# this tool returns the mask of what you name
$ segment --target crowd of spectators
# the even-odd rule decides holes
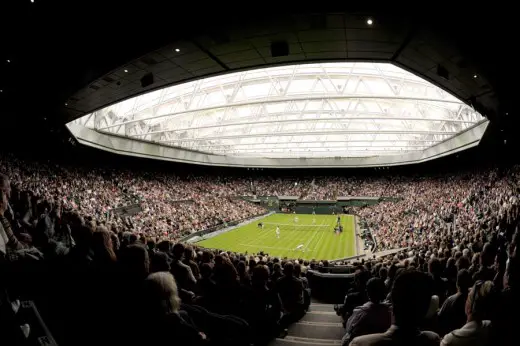
[[[517,226],[520,219],[518,214],[510,214],[508,220],[500,223],[499,228],[480,233],[470,242],[456,245],[452,236],[448,235],[417,247],[413,250],[405,250],[398,254],[348,264],[354,271],[354,284],[345,296],[344,303],[336,307],[337,313],[342,316],[346,330],[342,345],[366,345],[516,345],[516,327],[520,321],[518,313],[520,306],[520,263],[517,252],[520,233]]]
[[[275,258],[263,253],[249,255],[189,246],[175,241],[183,234],[262,213],[264,209],[233,197],[245,195],[305,195],[322,199],[333,190],[335,195],[375,196],[388,195],[397,199],[355,210],[372,230],[380,249],[407,247],[401,254],[348,264],[355,270],[354,284],[337,310],[346,323],[344,345],[513,345],[520,304],[517,245],[520,238],[518,194],[519,167],[420,178],[391,176],[377,179],[315,177],[311,179],[238,178],[192,177],[101,169],[66,168],[50,163],[33,165],[8,156],[0,162],[0,216],[0,283],[23,296],[29,296],[40,302],[53,330],[63,344],[155,344],[174,335],[183,344],[262,344],[276,336],[282,336],[288,325],[301,317],[309,308],[310,294],[306,271],[330,265],[327,261],[307,261]],[[132,216],[115,216],[109,211],[127,203],[140,205],[142,210]]]
[[[22,213],[28,217],[38,203],[44,201],[61,209],[74,211],[91,220],[106,223],[108,228],[112,226],[134,232],[144,233],[149,236],[164,237],[173,240],[197,231],[208,229],[234,221],[246,219],[264,212],[262,208],[235,198],[251,188],[246,180],[242,179],[227,180],[223,178],[193,177],[180,178],[172,174],[140,172],[119,169],[103,168],[66,167],[54,163],[21,161],[10,155],[4,157],[0,156],[0,171],[9,177],[13,188],[12,204],[21,204]],[[138,204],[140,212],[133,215],[128,215],[113,213],[113,209]]]

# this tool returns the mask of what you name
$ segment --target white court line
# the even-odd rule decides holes
[[[251,242],[248,242],[245,244],[255,246],[254,244],[258,242],[258,241],[270,236],[271,235],[275,235],[271,232],[275,232],[275,228],[270,228],[266,229],[259,229],[260,235],[254,238]],[[297,226],[305,226],[322,227],[327,227],[325,226],[327,225],[323,226],[323,224],[317,225],[305,225],[291,224],[269,223],[264,223],[264,225],[290,226],[292,227]],[[288,231],[289,232],[298,232],[298,231],[294,229],[288,230],[283,230],[282,228],[283,233],[280,233],[286,235]]]
[[[283,250],[288,251],[292,251],[295,249],[287,248],[278,247],[266,246],[262,246],[251,244],[237,244],[239,245],[249,247],[257,247],[262,249],[267,248],[265,249]]]
[[[319,249],[319,246],[323,238],[323,235],[326,233],[324,232],[323,231],[317,243],[314,247],[314,248]],[[314,251],[313,249],[312,251]]]
[[[264,225],[275,225],[282,226],[301,227],[327,227],[330,225],[326,224],[324,225],[323,223],[319,225],[313,224],[306,224],[292,223],[294,224],[286,223],[281,223],[269,222],[265,222]]]
[[[260,235],[256,237],[250,242],[249,242],[246,244],[252,245],[258,241],[267,237],[271,235],[275,235],[274,231],[276,230],[274,229],[259,229]]]
[[[260,248],[263,250],[264,248],[267,249],[281,250],[290,251],[296,251],[296,250],[292,248],[288,248],[276,247],[259,245],[251,244],[241,244],[241,243],[237,245],[239,245],[249,247],[255,247]],[[314,252],[314,250],[307,250],[304,252]]]
[[[297,251],[292,248],[287,248],[272,246],[266,246],[258,245],[258,241],[273,235],[274,229],[267,229],[261,230],[260,228],[260,235],[254,238],[251,242],[243,243],[238,244],[243,246],[278,250],[293,251]],[[321,223],[317,225],[315,224],[308,225],[308,224],[286,224],[271,222],[265,222],[264,225],[272,225],[283,226],[300,227],[304,226],[311,227],[322,227],[327,228],[332,226],[327,223],[323,223],[327,220],[321,220]],[[304,248],[307,253],[316,251],[317,246],[314,246],[314,249],[308,249],[308,247],[312,242],[315,238],[317,233],[320,232],[321,234],[317,244],[318,245],[321,241],[325,232],[320,230],[321,231],[314,232],[313,236],[307,241]],[[292,230],[285,230],[282,234],[286,235],[295,232],[299,232],[293,228]]]
[[[314,232],[312,236],[306,244],[304,248],[305,249],[309,248],[308,247],[314,239],[316,236],[317,232]],[[322,226],[323,224],[323,220],[322,223],[319,225]],[[321,232],[323,232],[322,230]]]

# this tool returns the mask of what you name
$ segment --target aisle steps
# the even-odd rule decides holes
[[[320,345],[326,346],[341,345],[341,339],[344,335],[345,331],[341,324],[341,318],[336,315],[332,304],[311,304],[310,311],[298,322],[290,326],[288,330],[288,335],[282,339],[275,339],[269,346],[297,346]]]

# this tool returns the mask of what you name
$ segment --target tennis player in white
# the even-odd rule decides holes
[[[276,237],[279,238],[280,238],[280,229],[278,225],[276,228],[275,234],[276,232]]]

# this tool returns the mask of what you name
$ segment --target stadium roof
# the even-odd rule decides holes
[[[236,157],[273,158],[382,157],[423,151],[447,140],[485,121],[484,117],[471,107],[435,85],[390,63],[354,62],[290,65],[250,70],[207,78],[168,87],[137,96],[95,111],[71,122],[99,132],[203,153]]]

